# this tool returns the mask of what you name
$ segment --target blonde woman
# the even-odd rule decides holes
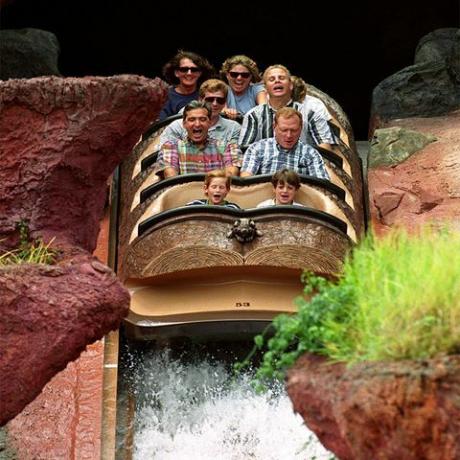
[[[221,68],[221,77],[229,83],[229,91],[227,97],[227,105],[223,112],[229,117],[233,119],[243,115],[257,105],[265,103],[267,100],[265,89],[261,80],[260,72],[255,61],[244,55],[235,55],[225,60]]]

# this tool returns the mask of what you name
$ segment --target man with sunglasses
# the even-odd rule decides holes
[[[165,178],[186,174],[208,172],[218,169],[224,169],[227,175],[238,175],[241,164],[241,152],[237,144],[225,142],[221,140],[209,138],[208,133],[212,111],[208,103],[203,101],[193,101],[185,106],[183,113],[183,125],[187,132],[187,138],[183,140],[167,141],[161,146],[158,157],[156,170],[156,174]]]
[[[214,68],[204,57],[192,52],[180,50],[163,68],[163,75],[166,81],[171,85],[168,91],[168,100],[161,110],[159,119],[162,120],[176,114],[188,103],[198,98],[198,88],[200,84],[211,76],[214,72]]]
[[[208,103],[211,107],[211,114],[210,127],[208,133],[210,138],[215,139],[219,139],[227,143],[238,143],[241,126],[237,122],[223,118],[220,114],[225,105],[227,97],[228,89],[227,85],[223,81],[216,79],[209,79],[200,86],[199,94],[200,100]],[[183,140],[187,139],[187,132],[183,125],[183,120],[179,119],[174,121],[167,126],[161,135],[159,144],[160,146],[168,141]]]
[[[303,127],[300,137],[301,141],[314,147],[319,147],[334,150],[337,140],[332,132],[328,122],[331,118],[324,103],[316,98],[310,97],[308,105],[292,101],[293,84],[289,70],[284,65],[272,65],[266,69],[263,75],[263,79],[269,98],[268,102],[257,106],[245,115],[242,126],[239,141],[241,148],[246,147],[259,140],[273,137],[273,123],[276,112],[283,107],[292,107],[303,114]]]

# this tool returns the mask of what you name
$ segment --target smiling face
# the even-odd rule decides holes
[[[290,78],[289,74],[282,68],[274,67],[267,72],[264,76],[264,80],[265,88],[270,98],[290,98],[292,93],[293,85]]]
[[[176,69],[174,74],[179,81],[179,86],[186,88],[196,88],[198,80],[201,75],[201,71],[199,67],[190,59],[186,58],[182,58],[180,61],[179,67]]]
[[[289,205],[293,203],[295,195],[297,190],[295,186],[288,183],[279,181],[275,188],[275,204],[280,205]]]
[[[238,95],[242,94],[246,91],[249,86],[251,82],[251,73],[248,68],[240,64],[236,64],[238,65],[234,65],[226,75],[229,85],[232,89],[234,93]]]
[[[288,118],[280,116],[277,122],[274,123],[274,132],[275,138],[278,144],[282,147],[286,149],[290,149],[294,147],[298,141],[302,130],[302,123],[298,116],[292,116]]]
[[[222,204],[229,191],[227,184],[227,178],[223,177],[213,177],[208,185],[204,184],[204,192],[208,199],[210,204],[217,205]]]
[[[207,110],[203,108],[196,108],[188,111],[183,121],[183,125],[187,132],[189,140],[196,144],[201,145],[205,143],[207,139],[208,131],[210,124],[210,119]]]

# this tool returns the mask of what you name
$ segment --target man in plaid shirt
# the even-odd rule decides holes
[[[208,133],[211,117],[211,108],[205,102],[197,101],[191,101],[185,108],[183,114],[183,125],[187,132],[187,140],[166,141],[160,148],[157,165],[156,172],[161,174],[166,178],[184,174],[206,172],[218,169],[224,169],[227,175],[238,175],[241,164],[241,152],[237,144],[229,143],[209,138]]]
[[[259,174],[272,174],[284,168],[295,171],[300,174],[314,176],[320,178],[329,180],[329,176],[327,172],[322,158],[318,151],[312,147],[299,141],[303,123],[302,118],[302,114],[293,108],[285,107],[280,109],[276,112],[274,124],[274,131],[275,137],[260,140],[249,146],[245,153],[242,169],[241,176],[246,177]]]

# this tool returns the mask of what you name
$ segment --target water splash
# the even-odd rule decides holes
[[[209,356],[198,355],[193,358],[173,357],[171,351],[167,349],[148,352],[128,360],[130,386],[136,401],[133,458],[137,460],[244,460],[248,459],[279,460],[313,459],[318,460],[329,460],[333,457],[304,425],[300,416],[294,414],[291,403],[285,392],[282,384],[274,384],[266,393],[257,394],[250,385],[251,371],[235,378],[229,370],[228,364]]]

